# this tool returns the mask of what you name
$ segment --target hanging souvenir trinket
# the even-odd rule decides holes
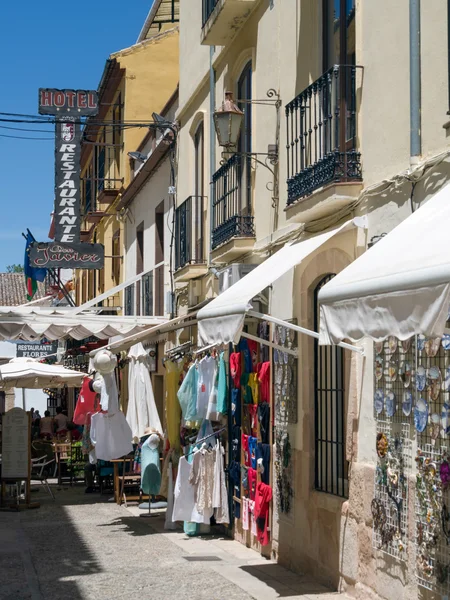
[[[441,427],[440,422],[440,417],[437,413],[433,413],[430,418],[430,437],[434,440],[438,439],[440,434]]]
[[[407,353],[410,348],[412,338],[408,338],[408,339],[401,341],[401,345],[404,353]]]
[[[375,345],[375,351],[377,355],[380,355],[383,351],[384,346],[384,342],[382,341],[378,342],[375,342],[374,347]]]
[[[418,391],[422,391],[425,389],[426,383],[426,372],[425,368],[421,365],[419,365],[416,372],[415,376],[416,380],[416,388]]]
[[[435,357],[439,349],[441,341],[440,338],[427,338],[425,342],[425,351],[428,357]]]
[[[374,407],[376,414],[380,414],[382,412],[384,404],[384,394],[382,389],[378,389],[375,391],[374,398]]]
[[[445,371],[445,378],[444,382],[443,387],[445,391],[450,391],[450,367],[447,367]]]
[[[385,434],[383,433],[378,433],[377,436],[377,441],[376,446],[377,454],[380,458],[384,458],[386,456],[388,449],[388,440]]]
[[[375,377],[378,382],[382,377],[383,375],[384,362],[382,357],[378,355],[375,359]]]
[[[440,369],[436,366],[431,366],[427,371],[427,382],[429,397],[434,401],[436,401],[439,395],[442,383]]]
[[[387,352],[391,355],[392,355],[396,352],[398,344],[398,339],[394,336],[390,336],[388,337],[388,341]]]
[[[445,402],[442,407],[441,413],[441,417],[442,437],[444,438],[450,434],[450,405],[446,402]]]
[[[408,388],[410,384],[411,378],[411,367],[410,363],[406,361],[402,361],[399,368],[399,374],[405,388]]]
[[[391,391],[386,394],[385,401],[385,411],[388,417],[392,417],[395,415],[396,411],[396,398],[394,392]]]
[[[450,350],[450,334],[444,333],[441,341],[443,349],[446,350]]]
[[[420,433],[424,431],[427,425],[428,419],[428,405],[426,401],[421,397],[414,408],[414,422],[416,430]]]
[[[411,412],[412,408],[413,397],[411,392],[409,391],[405,391],[403,397],[402,409],[405,416],[409,416]]]
[[[446,458],[441,463],[440,467],[440,471],[439,469],[441,483],[444,490],[449,486],[450,482],[450,465]]]
[[[417,350],[421,352],[425,349],[425,345],[426,339],[424,335],[421,334],[417,336]]]
[[[397,364],[395,360],[391,360],[388,364],[388,375],[391,381],[393,382],[396,380],[398,371]]]

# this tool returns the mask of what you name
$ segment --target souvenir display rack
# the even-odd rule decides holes
[[[275,445],[274,468],[275,483],[274,488],[278,516],[281,514],[288,515],[291,511],[294,493],[293,488],[294,475],[292,449],[287,425],[297,423],[298,417],[297,392],[298,370],[298,361],[297,357],[288,352],[284,353],[278,350],[273,351],[273,366],[274,380],[273,389],[275,413]],[[297,350],[297,332],[277,324],[273,330],[273,342],[290,350]]]
[[[374,522],[372,543],[374,548],[405,562],[407,553],[408,513],[409,506],[408,497],[408,476],[411,472],[412,463],[411,415],[413,410],[414,390],[413,372],[414,356],[414,344],[410,342],[402,343],[392,337],[384,342],[375,345],[374,366],[375,393],[374,400],[374,413],[376,421],[378,461],[375,471],[375,492],[372,504],[372,511]]]
[[[416,408],[421,409],[415,419],[421,419],[426,425],[423,431],[417,433],[416,480],[416,573],[418,584],[427,589],[447,596],[450,591],[450,518],[448,512],[450,505],[450,472],[449,455],[450,413],[450,336],[445,333],[442,339],[437,338],[428,340],[421,336],[417,337],[416,380]]]

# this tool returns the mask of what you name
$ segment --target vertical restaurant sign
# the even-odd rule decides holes
[[[56,123],[55,172],[55,203],[54,220],[55,230],[54,237],[55,241],[65,243],[80,242],[80,157],[81,125],[73,119],[64,116],[64,120]]]
[[[54,238],[56,242],[67,243],[76,243],[80,241],[80,184],[81,124],[80,117],[98,114],[98,96],[96,91],[39,88],[39,114],[56,115],[55,160],[55,209],[54,213],[55,233]]]

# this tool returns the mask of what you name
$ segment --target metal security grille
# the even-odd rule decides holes
[[[316,340],[315,348],[315,488],[320,491],[343,497],[348,497],[348,466],[345,455],[345,434],[344,353],[343,349],[337,346],[320,346]],[[318,294],[321,288],[336,275],[330,273],[320,281],[315,290],[314,297],[314,308],[315,329],[318,330],[319,320]]]

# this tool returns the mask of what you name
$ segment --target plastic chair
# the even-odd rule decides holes
[[[31,459],[31,472],[30,481],[39,481],[47,491],[54,501],[55,497],[48,482],[47,477],[48,477],[46,468],[51,464],[55,462],[54,458],[48,460],[45,455],[38,458]]]

